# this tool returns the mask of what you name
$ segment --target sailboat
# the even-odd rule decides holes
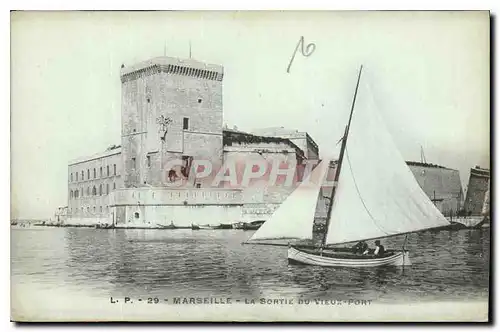
[[[363,254],[353,253],[350,248],[338,246],[360,241],[371,240],[412,233],[445,226],[450,224],[422,190],[391,137],[376,109],[368,84],[359,85],[363,66],[360,67],[349,117],[341,142],[339,158],[336,166],[332,191],[329,197],[324,231],[320,235],[321,240],[319,244],[281,243],[263,242],[271,240],[308,240],[312,238],[314,220],[323,181],[311,181],[311,179],[324,178],[330,164],[323,160],[288,197],[275,212],[268,221],[259,228],[245,244],[256,244],[288,246],[288,262],[293,263],[337,267],[373,267],[391,265],[411,265],[409,251],[405,249],[406,239],[401,249],[387,249],[383,255]]]

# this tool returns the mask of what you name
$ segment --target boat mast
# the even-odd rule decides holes
[[[342,141],[341,148],[335,174],[334,180],[334,184],[329,202],[329,204],[324,233],[322,238],[321,247],[324,247],[326,243],[326,239],[329,227],[334,198],[339,178],[343,160],[348,136],[352,118],[358,89],[363,66],[362,64],[359,71],[357,82],[353,99],[349,118]]]

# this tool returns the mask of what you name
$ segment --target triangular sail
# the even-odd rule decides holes
[[[312,235],[313,221],[319,194],[328,166],[328,161],[323,161],[315,167],[310,174],[284,201],[274,213],[253,235],[249,241],[258,240],[297,239],[310,239]]]
[[[393,141],[382,120],[376,110],[368,85],[362,78],[356,100],[355,108],[348,138],[337,188],[334,199],[326,241],[327,244],[335,244],[388,236],[417,231],[450,224],[433,204],[420,187]]]

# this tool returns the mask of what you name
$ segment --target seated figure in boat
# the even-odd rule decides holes
[[[352,252],[355,254],[361,254],[368,250],[368,246],[366,242],[364,241],[360,241],[352,248]]]
[[[368,254],[372,254],[375,256],[383,256],[385,253],[385,249],[383,245],[382,246],[379,240],[376,240],[375,243],[375,248],[374,250],[368,249],[363,252],[364,255]]]

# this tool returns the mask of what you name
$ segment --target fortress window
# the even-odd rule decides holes
[[[78,172],[75,173],[76,179],[77,182],[78,180]]]
[[[82,169],[81,174],[81,179],[83,182],[84,178],[84,172]]]
[[[113,190],[117,189],[116,188],[116,184],[114,182],[113,184]]]
[[[109,164],[107,167],[107,175],[109,178],[110,175]]]
[[[88,169],[87,172],[87,179],[90,180],[90,169]]]
[[[151,157],[149,156],[147,156],[147,167],[151,167]]]
[[[114,164],[113,168],[114,166],[114,175],[116,175],[116,164]]]
[[[106,184],[106,194],[109,194],[109,184]]]
[[[101,179],[103,175],[103,170],[101,166],[100,168],[100,175]]]
[[[94,167],[93,172],[93,177],[95,180],[96,176],[96,170]]]
[[[202,99],[200,98],[198,98],[198,103],[201,103],[202,101]]]
[[[189,118],[184,117],[183,120],[183,128],[184,130],[188,130],[189,128]]]
[[[131,159],[131,165],[132,169],[135,169],[136,167],[136,159],[137,158],[133,157]]]

